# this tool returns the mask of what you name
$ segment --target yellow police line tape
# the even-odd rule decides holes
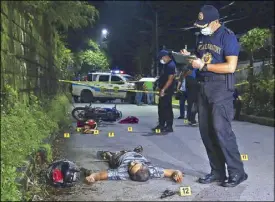
[[[86,82],[86,84],[82,82],[71,81],[67,80],[59,80],[59,82],[62,82],[74,84],[79,84],[87,86],[93,87],[96,85],[90,85],[91,82],[90,81],[88,85]],[[139,92],[148,93],[159,94],[159,91],[150,91],[136,90],[132,89],[134,90],[128,89],[120,89],[121,90],[127,92]],[[115,92],[118,92],[119,91],[119,86],[118,88],[117,86],[112,89],[110,88],[108,89],[104,87],[100,86],[97,86],[95,87],[99,87],[101,92],[104,93],[107,91],[111,90]],[[250,83],[247,81],[243,81],[243,82],[236,84],[235,85],[235,86],[239,86],[244,85]],[[273,79],[269,81],[274,81],[274,79]]]

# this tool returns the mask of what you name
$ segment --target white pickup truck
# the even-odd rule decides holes
[[[103,103],[107,101],[112,100],[118,99],[125,100],[131,103],[134,103],[135,95],[134,91],[135,89],[135,84],[131,81],[134,81],[134,78],[128,74],[107,72],[96,72],[92,73],[89,73],[87,77],[87,81],[75,81],[72,85],[72,95],[75,101],[78,102],[80,97],[80,102],[85,103],[94,102],[98,100]]]

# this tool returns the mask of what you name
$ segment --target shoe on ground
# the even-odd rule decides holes
[[[222,176],[211,173],[209,174],[208,174],[205,176],[201,178],[199,178],[198,182],[202,184],[209,184],[215,182],[223,182],[227,179],[226,176]]]
[[[101,159],[106,160],[107,152],[105,151],[97,151],[97,154],[96,155],[98,159]]]
[[[190,122],[189,120],[188,124],[191,126],[197,126],[199,124],[196,122]]]
[[[229,177],[228,181],[224,181],[221,185],[224,187],[234,187],[238,185],[244,181],[248,179],[248,175],[245,173],[241,174],[236,174],[232,176]]]
[[[140,144],[138,147],[134,148],[134,150],[133,151],[138,153],[142,153],[143,152],[143,148]]]
[[[179,116],[178,119],[185,119],[185,117],[183,116]]]
[[[159,125],[157,126],[153,128],[152,127],[152,131],[156,132],[155,131],[155,130],[159,130],[158,129],[162,131],[164,128],[164,126]]]
[[[164,132],[173,132],[173,128],[171,127],[166,127],[161,131]]]

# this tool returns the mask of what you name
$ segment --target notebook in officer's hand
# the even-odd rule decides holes
[[[173,52],[172,50],[172,54],[176,62],[176,63],[181,64],[190,64],[190,61],[188,60],[193,60],[198,58],[194,55],[184,55],[180,53],[176,52]]]

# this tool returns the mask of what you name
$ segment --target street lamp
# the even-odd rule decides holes
[[[108,33],[107,29],[103,29],[102,31],[102,35],[105,37],[106,37]]]

